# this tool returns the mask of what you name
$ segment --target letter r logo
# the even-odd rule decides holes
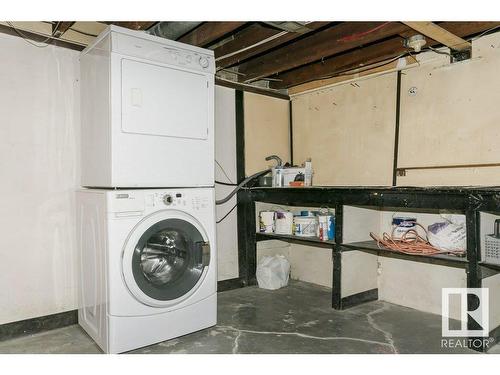
[[[442,288],[442,337],[489,337],[489,292],[488,288]],[[460,329],[450,329],[450,297],[451,295],[460,297],[460,317],[461,325]],[[470,321],[470,327],[468,327],[468,321]]]

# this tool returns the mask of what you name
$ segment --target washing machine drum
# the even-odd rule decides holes
[[[181,219],[165,219],[148,228],[138,240],[133,252],[131,263],[133,277],[141,292],[153,299],[159,301],[168,301],[177,299],[185,295],[195,287],[202,277],[204,269],[208,265],[210,257],[208,244],[198,229],[190,223]]]

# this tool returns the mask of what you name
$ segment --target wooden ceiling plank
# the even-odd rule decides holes
[[[254,23],[234,35],[233,39],[218,47],[214,51],[216,59],[224,58],[225,56],[234,54],[242,49],[247,48],[263,40],[280,33],[280,31],[273,28],[263,26],[258,23]]]
[[[238,71],[246,75],[239,79],[246,82],[250,82],[260,78],[267,77],[279,72],[295,68],[360,46],[384,38],[396,35],[408,29],[408,27],[398,22],[345,22],[314,34],[285,47],[278,49],[258,58],[252,59],[240,65]]]
[[[220,59],[216,61],[219,68],[224,68],[232,66],[252,57],[267,51],[270,49],[305,35],[298,33],[283,33],[283,31],[265,27],[258,24],[254,24],[235,35],[235,39],[215,49],[215,56]],[[312,32],[331,23],[329,22],[312,22],[306,25]],[[277,37],[264,43],[256,44],[263,40],[274,36]],[[252,46],[252,48],[247,48]]]
[[[339,72],[350,70],[387,60],[395,57],[408,50],[403,47],[401,38],[395,37],[382,42],[339,55],[334,56],[319,62],[307,65],[282,73],[275,77],[282,81],[277,81],[271,82],[270,86],[275,89],[284,89],[329,76],[334,75]],[[454,21],[440,23],[441,27],[461,37],[465,37],[476,34],[495,27],[500,26],[500,22],[463,22]],[[433,46],[442,44],[432,39],[427,39],[428,45]],[[406,37],[412,35],[412,32],[404,32],[400,34]]]
[[[228,34],[232,33],[234,31],[248,22],[204,22],[199,26],[177,40],[181,42],[197,46],[204,47]]]
[[[333,75],[365,66],[392,58],[407,51],[403,44],[403,38],[399,37],[394,38],[362,48],[357,49],[319,62],[297,68],[274,77],[282,81],[274,81],[269,84],[273,89],[281,89],[318,79],[325,79]]]
[[[422,34],[427,37],[431,38],[448,47],[451,49],[459,51],[471,49],[471,43],[466,41],[457,35],[452,33],[440,26],[432,22],[409,22],[402,22],[414,30]]]
[[[76,21],[53,21],[52,28],[52,35],[57,38],[61,37],[64,33],[74,25]]]

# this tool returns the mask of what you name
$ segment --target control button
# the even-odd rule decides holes
[[[209,62],[207,58],[205,57],[200,57],[199,59],[199,63],[202,68],[207,68],[209,66]]]
[[[180,193],[176,193],[176,197],[178,198],[182,197],[182,194]]]
[[[186,61],[188,64],[191,63],[192,60],[192,56],[191,55],[187,55],[186,57]]]
[[[165,205],[169,205],[172,204],[173,200],[173,197],[172,196],[167,194],[163,197],[163,201]]]

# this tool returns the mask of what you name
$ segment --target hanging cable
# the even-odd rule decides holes
[[[220,168],[227,180],[234,186],[238,185],[234,183],[228,175],[225,170],[220,163],[216,160],[215,161],[216,165]]]
[[[14,25],[12,22],[6,21],[6,22],[16,33],[20,37],[28,43],[38,48],[44,48],[50,45],[51,44],[46,42],[52,39],[56,39],[54,37],[56,31],[59,26],[61,21],[58,21],[55,28],[53,29],[54,31],[42,41],[39,43],[45,43],[47,44],[41,45],[31,42],[33,41],[29,40],[29,37],[24,34],[19,30]],[[40,35],[42,34],[35,33],[34,34]]]
[[[215,183],[220,185],[227,186],[237,186],[237,184],[229,183],[224,182],[215,180]]]
[[[71,30],[82,35],[88,36],[91,37],[97,37],[98,35],[90,33],[77,29],[76,29],[72,27],[70,27],[69,30]]]
[[[237,204],[235,204],[222,218],[215,222],[218,224],[221,223],[224,219],[230,215],[233,210],[237,207]]]

